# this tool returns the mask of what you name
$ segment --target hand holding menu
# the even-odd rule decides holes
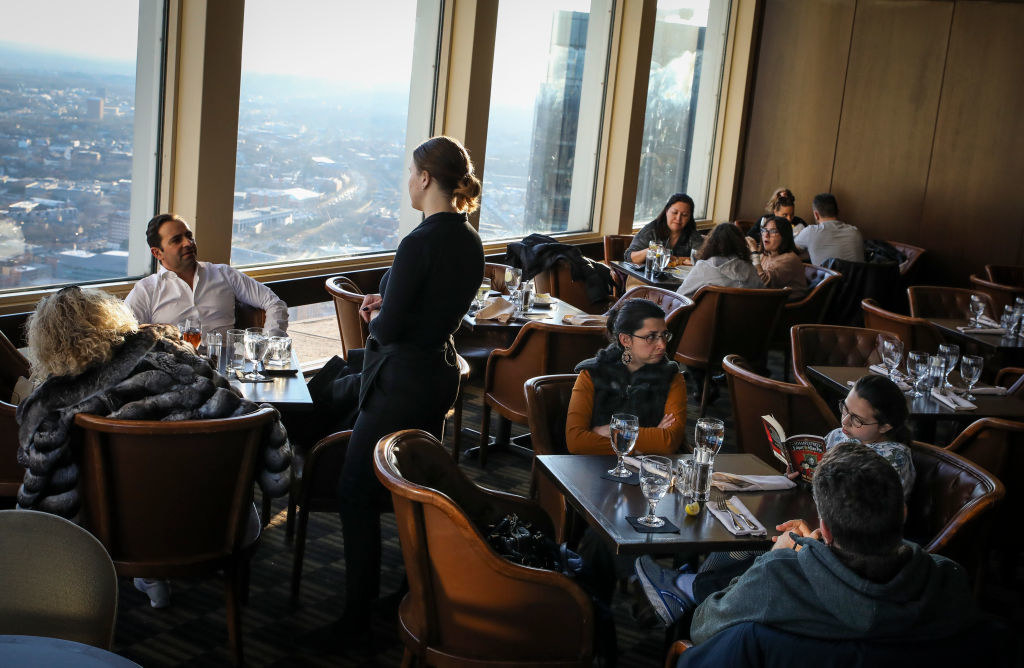
[[[791,470],[800,472],[801,478],[808,482],[812,480],[814,470],[825,454],[825,441],[824,437],[808,434],[798,434],[787,437],[780,423],[771,415],[763,415],[762,419],[771,448],[776,457]]]

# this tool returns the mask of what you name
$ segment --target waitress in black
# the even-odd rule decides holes
[[[408,185],[412,206],[426,215],[423,221],[399,243],[392,266],[381,279],[380,293],[364,297],[361,314],[369,324],[359,397],[360,410],[353,429],[339,483],[346,569],[346,609],[343,623],[348,634],[368,627],[370,603],[379,596],[381,545],[380,511],[387,506],[388,492],[373,474],[372,453],[379,439],[400,429],[423,429],[441,439],[444,416],[453,405],[458,391],[459,375],[452,338],[483,279],[484,255],[480,237],[469,223],[466,215],[478,208],[481,187],[466,149],[456,139],[441,136],[430,139],[414,149]]]

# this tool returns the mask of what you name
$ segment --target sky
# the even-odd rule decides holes
[[[8,42],[28,47],[68,54],[78,54],[106,60],[136,61],[138,23],[138,0],[0,0],[0,42]]]

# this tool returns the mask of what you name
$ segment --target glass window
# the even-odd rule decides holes
[[[155,209],[159,86],[162,68],[163,3],[116,0],[36,0],[5,3],[0,29],[0,291],[14,291],[43,286],[117,279],[148,273],[151,257],[144,239],[144,225]]]
[[[486,240],[518,238],[534,232],[551,233],[590,229],[596,172],[595,168],[610,31],[611,0],[537,0],[530,2],[502,2],[498,7],[480,225],[481,237]]]
[[[395,249],[401,237],[408,145],[414,146],[428,137],[440,9],[439,0],[381,0],[366,2],[247,0],[245,8],[231,264],[238,266],[349,256]]]
[[[729,14],[729,3],[712,0],[658,0],[634,220],[638,227],[657,217],[669,196],[677,192],[687,192],[695,201],[694,218],[706,217],[711,169]]]

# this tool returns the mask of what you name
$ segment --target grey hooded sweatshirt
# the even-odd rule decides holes
[[[980,621],[963,568],[951,560],[924,552],[918,545],[903,541],[912,551],[910,559],[888,583],[874,583],[849,570],[824,543],[811,539],[800,538],[795,541],[804,547],[799,552],[788,549],[773,550],[759,557],[744,574],[736,578],[724,589],[711,595],[696,609],[691,627],[691,638],[696,643],[704,642],[723,629],[745,622],[756,622],[787,632],[809,637],[834,639],[895,638],[917,639],[938,638],[957,633]]]
[[[698,260],[689,272],[683,282],[677,290],[679,294],[690,297],[699,289],[707,285],[714,285],[724,287],[747,288],[762,288],[766,287],[752,264],[737,257],[715,256],[706,260]]]

